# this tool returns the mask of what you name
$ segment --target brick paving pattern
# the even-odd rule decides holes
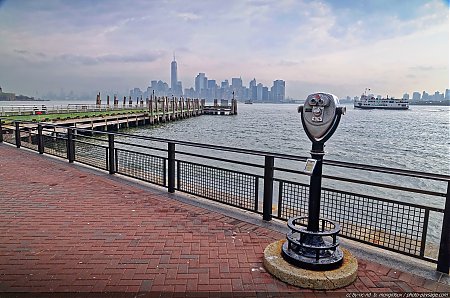
[[[286,284],[273,277],[264,270],[262,262],[264,248],[273,241],[284,238],[282,234],[217,213],[179,202],[157,191],[147,190],[112,179],[105,175],[95,175],[92,171],[0,143],[0,292],[146,292],[150,291],[167,292],[298,292],[322,294],[326,292],[297,288]],[[433,291],[450,292],[449,286],[360,259],[357,282],[336,292],[424,292]]]

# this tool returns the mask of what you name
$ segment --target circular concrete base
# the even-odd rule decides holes
[[[358,264],[356,259],[347,249],[342,249],[344,255],[342,265],[337,269],[326,271],[313,271],[299,268],[286,262],[281,255],[281,250],[283,243],[287,240],[279,240],[268,245],[264,251],[264,266],[270,274],[289,284],[300,287],[314,289],[328,290],[340,288],[349,285],[354,282],[357,276],[357,272]]]

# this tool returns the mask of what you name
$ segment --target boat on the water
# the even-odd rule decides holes
[[[253,104],[252,100],[247,100],[243,103],[248,104]]]
[[[363,93],[360,98],[354,100],[354,108],[365,109],[386,109],[401,110],[405,110],[409,109],[409,99],[396,99],[392,97],[380,98],[376,98],[371,94],[367,95]]]

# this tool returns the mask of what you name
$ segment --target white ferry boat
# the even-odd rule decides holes
[[[409,109],[409,99],[404,99],[384,98],[375,98],[372,94],[368,95],[364,94],[358,99],[354,99],[354,108],[367,109],[388,109],[401,110],[405,110]]]

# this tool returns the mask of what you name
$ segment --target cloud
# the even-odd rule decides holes
[[[198,15],[193,13],[185,12],[181,12],[183,13],[178,13],[176,14],[177,16],[185,21],[196,21],[201,19],[202,18]]]
[[[14,53],[20,54],[20,57],[27,58],[29,62],[45,62],[49,63],[54,62],[60,62],[65,64],[86,65],[94,65],[112,63],[145,63],[152,62],[158,59],[163,56],[163,53],[158,51],[145,53],[123,54],[108,54],[93,56],[73,54],[74,53],[66,53],[53,56],[49,57],[45,54],[41,52],[32,52],[25,50],[14,49]]]
[[[89,56],[69,54],[63,54],[56,57],[56,61],[57,60],[71,64],[94,65],[106,63],[143,63],[152,62],[156,60],[161,57],[161,53],[143,53],[128,55],[113,54],[109,54],[97,56]]]
[[[95,74],[100,81],[102,74],[119,73],[126,77],[131,85],[122,88],[140,86],[153,79],[169,81],[170,70],[169,65],[175,50],[180,76],[184,87],[192,87],[195,74],[206,71],[208,77],[219,81],[240,75],[247,82],[255,77],[266,85],[277,79],[286,79],[289,96],[296,97],[305,93],[302,82],[324,86],[322,82],[334,86],[351,86],[342,88],[342,92],[355,88],[355,93],[372,82],[377,82],[380,89],[403,92],[409,88],[434,89],[445,88],[448,84],[448,4],[440,0],[384,0],[350,1],[330,0],[317,1],[301,0],[273,0],[185,1],[181,0],[161,1],[91,1],[87,0],[17,1],[0,2],[0,34],[2,38],[0,50],[0,69],[14,69],[20,81],[34,81],[49,76],[38,88],[59,88],[51,85],[52,77],[63,71],[71,74],[67,84],[81,90],[85,89],[86,76]],[[420,73],[421,81],[406,80],[405,73]],[[0,73],[0,80],[7,80],[9,75]],[[54,82],[63,82],[65,78],[61,76]]]
[[[412,71],[432,71],[437,69],[437,67],[421,65],[420,66],[416,66],[410,67],[408,68]],[[444,67],[440,68],[443,69],[443,68]]]
[[[287,60],[282,60],[278,62],[278,65],[283,66],[288,66],[286,67],[292,66],[296,66],[300,64],[300,62]]]

